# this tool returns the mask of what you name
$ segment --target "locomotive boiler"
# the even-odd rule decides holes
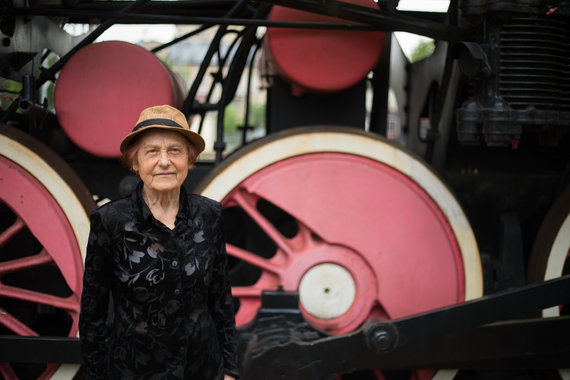
[[[57,2],[12,0],[2,2],[0,63],[4,99],[0,123],[0,372],[5,379],[82,378],[77,332],[83,265],[90,211],[106,200],[127,195],[137,179],[118,163],[120,139],[131,129],[142,108],[159,103],[177,106],[191,119],[193,128],[210,137],[210,152],[193,168],[185,187],[222,203],[238,332],[242,377],[248,379],[570,379],[570,322],[566,305],[570,294],[570,187],[568,181],[570,157],[570,2],[562,0],[451,1],[445,13],[399,10],[398,1],[220,0],[98,2],[90,0],[68,0]],[[170,42],[147,49],[124,41],[95,41],[112,24],[150,24],[193,26]],[[162,52],[197,38],[203,41],[200,59],[185,82]],[[393,34],[400,30],[434,38],[434,54],[410,64]],[[246,83],[239,149],[228,151],[227,111]],[[263,86],[263,128],[250,123],[251,97],[257,86]],[[79,23],[92,26],[80,36],[71,36],[63,25]],[[263,138],[250,133],[262,129]]]

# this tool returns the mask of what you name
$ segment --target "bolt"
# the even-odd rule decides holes
[[[383,352],[389,350],[392,345],[392,338],[388,332],[384,330],[377,330],[372,334],[371,339],[372,346],[379,352]]]

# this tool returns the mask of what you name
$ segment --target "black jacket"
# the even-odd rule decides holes
[[[81,345],[87,379],[221,379],[224,373],[237,377],[237,357],[233,340],[235,331],[234,312],[227,271],[225,245],[222,228],[220,203],[181,190],[180,205],[175,224],[175,229],[171,230],[154,218],[141,196],[141,183],[130,197],[109,203],[94,211],[91,216],[91,229],[87,251],[79,325]]]

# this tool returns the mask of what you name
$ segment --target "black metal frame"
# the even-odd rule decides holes
[[[254,322],[238,330],[242,377],[246,379],[275,378],[300,379],[321,379],[338,374],[367,369],[427,369],[432,368],[485,369],[552,369],[570,367],[570,316],[546,318],[532,318],[541,309],[570,303],[570,275],[559,278],[498,293],[433,311],[389,321],[368,320],[359,330],[340,336],[329,336],[307,324],[297,306],[297,292],[272,291],[263,293],[262,303]],[[34,352],[34,362],[53,363],[81,363],[79,344],[77,338],[61,337],[32,337],[0,336],[0,362],[29,362],[29,352]]]
[[[22,16],[31,16],[66,17],[68,22],[100,22],[99,26],[85,37],[48,69],[43,69],[35,83],[36,89],[48,81],[55,81],[55,75],[78,50],[91,43],[113,24],[120,23],[141,23],[200,24],[201,27],[158,48],[162,49],[215,25],[220,26],[184,101],[182,110],[186,115],[197,114],[203,117],[206,112],[216,110],[218,114],[217,127],[217,139],[214,145],[216,153],[216,163],[220,162],[226,146],[223,135],[224,108],[233,98],[250,51],[254,45],[256,52],[259,42],[255,37],[256,27],[308,28],[338,30],[363,30],[404,31],[420,34],[447,41],[458,41],[469,39],[473,35],[470,31],[440,20],[436,21],[430,20],[434,16],[418,12],[411,16],[405,12],[397,12],[391,1],[380,2],[381,9],[374,9],[341,2],[322,2],[314,0],[270,0],[254,3],[242,0],[228,1],[199,1],[153,2],[146,0],[136,0],[125,5],[112,2],[78,1],[68,0],[59,5],[32,5],[24,7],[7,7],[4,11],[6,19]],[[225,78],[221,77],[221,66],[213,85],[221,84],[223,89],[222,96],[219,102],[214,104],[208,102],[201,104],[197,103],[195,96],[213,56],[219,49],[219,43],[230,25],[244,26],[240,44],[228,65],[229,71]],[[280,5],[301,10],[332,16],[349,21],[344,23],[293,22],[273,21],[265,19],[272,5]],[[3,116],[1,120],[8,120],[18,108],[21,98],[18,98]],[[243,123],[247,130],[247,120]]]
[[[269,0],[253,3],[241,0],[204,2],[200,1],[152,2],[145,0],[136,0],[125,5],[112,2],[80,1],[67,0],[58,5],[32,5],[24,7],[5,7],[5,20],[23,16],[65,17],[67,22],[100,22],[99,26],[86,36],[52,66],[42,70],[34,85],[38,88],[48,81],[55,81],[55,75],[80,48],[91,43],[114,23],[148,23],[197,24],[202,25],[197,30],[163,45],[159,49],[169,46],[215,25],[219,26],[215,36],[185,99],[181,110],[187,115],[196,114],[203,116],[208,111],[217,111],[217,139],[214,145],[216,153],[216,163],[220,162],[226,146],[223,135],[224,108],[233,98],[252,46],[257,50],[259,43],[255,38],[256,27],[308,28],[338,30],[364,30],[403,31],[420,34],[442,40],[456,42],[470,39],[473,33],[467,29],[457,27],[440,15],[437,21],[431,20],[435,16],[420,12],[399,12],[395,10],[395,2],[387,0],[379,3],[381,9],[374,9],[336,1],[322,2],[315,0]],[[221,66],[214,84],[221,84],[223,89],[222,97],[218,103],[197,103],[195,96],[213,56],[219,49],[220,40],[226,33],[230,25],[244,26],[242,38],[235,54],[229,62],[229,71],[225,78],[221,77]],[[348,22],[330,23],[269,21],[265,18],[273,4],[336,17]],[[19,97],[3,116],[2,120],[9,120],[14,114],[21,99]],[[376,123],[385,112],[372,116]],[[375,85],[375,89],[382,93],[388,90]],[[375,126],[371,130],[384,129],[382,125]],[[244,124],[247,130],[247,119]]]
[[[570,302],[570,275],[557,279],[498,293],[433,311],[389,321],[368,321],[357,331],[340,336],[327,336],[303,322],[296,304],[296,293],[269,292],[264,294],[263,304],[254,323],[240,331],[248,342],[242,343],[244,379],[256,379],[268,374],[270,378],[320,379],[364,369],[435,369],[440,368],[475,369],[542,369],[567,368],[570,364],[570,317],[542,318],[527,318],[542,309]]]

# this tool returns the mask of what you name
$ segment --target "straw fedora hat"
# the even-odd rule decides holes
[[[198,134],[190,130],[186,117],[180,110],[168,105],[161,105],[147,108],[142,111],[136,124],[131,133],[124,137],[120,145],[120,150],[122,154],[128,147],[134,137],[147,130],[158,128],[177,132],[185,136],[196,148],[199,155],[205,148],[205,143],[202,137]]]

